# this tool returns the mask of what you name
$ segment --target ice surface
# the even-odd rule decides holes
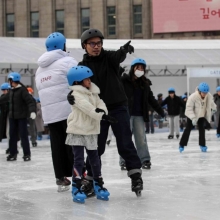
[[[19,149],[20,152],[16,161],[12,162],[7,162],[5,152],[7,145],[5,139],[0,145],[0,220],[66,220],[72,219],[89,220],[93,219],[100,220],[136,220],[134,219],[143,220],[147,219],[152,220],[220,220],[220,139],[216,138],[214,130],[207,132],[207,139],[208,153],[202,153],[198,145],[198,131],[192,131],[188,146],[182,154],[179,153],[178,148],[179,143],[177,139],[167,140],[168,133],[156,130],[156,134],[147,134],[148,143],[152,159],[152,170],[143,170],[144,189],[142,193],[142,197],[138,198],[130,191],[130,180],[127,176],[126,171],[121,171],[118,164],[118,155],[115,142],[106,147],[105,155],[102,157],[103,165],[102,169],[105,185],[111,194],[109,201],[101,201],[94,198],[87,199],[85,204],[77,204],[73,202],[70,191],[58,193],[53,172],[49,140],[38,141],[39,148],[31,148],[32,152],[32,158],[31,162],[24,162],[22,159],[22,150]]]

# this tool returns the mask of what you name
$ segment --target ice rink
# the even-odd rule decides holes
[[[67,220],[71,219],[76,220],[106,220],[186,220],[220,220],[220,139],[217,139],[213,130],[207,132],[207,139],[208,153],[201,152],[198,143],[198,131],[192,131],[189,143],[184,152],[181,155],[178,150],[179,143],[177,139],[167,140],[168,132],[163,132],[156,130],[156,134],[147,134],[148,143],[152,159],[152,170],[143,170],[144,189],[142,192],[142,197],[137,198],[135,194],[131,192],[131,184],[126,171],[121,171],[118,162],[119,157],[116,148],[116,143],[114,142],[107,146],[105,154],[102,158],[103,164],[102,172],[106,187],[111,194],[109,202],[98,200],[94,197],[86,200],[86,204],[77,204],[72,201],[71,191],[60,193],[57,192],[52,164],[49,140],[38,141],[38,148],[32,148],[32,159],[29,163],[22,160],[23,153],[20,147],[17,161],[7,163],[5,151],[7,145],[5,140],[0,145],[0,220]]]

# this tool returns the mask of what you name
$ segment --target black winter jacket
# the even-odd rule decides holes
[[[162,106],[167,105],[167,107],[168,115],[175,116],[180,115],[180,107],[183,107],[184,109],[185,106],[181,98],[175,95],[174,96],[173,100],[170,96],[169,96],[164,99],[161,105]]]
[[[99,56],[95,57],[89,56],[88,54],[84,54],[83,59],[78,65],[83,65],[89,67],[93,72],[93,76],[91,77],[91,81],[97,85],[100,89],[100,98],[104,101],[107,106],[109,110],[117,106],[123,105],[127,105],[127,98],[124,91],[123,86],[120,79],[119,69],[120,63],[124,61],[126,57],[126,53],[121,49],[120,49],[116,51],[107,51],[103,49],[102,50]]]
[[[10,105],[9,118],[17,119],[28,118],[30,117],[30,113],[35,112],[36,112],[36,102],[33,98],[28,92],[26,87],[21,86],[10,90]]]
[[[9,93],[1,95],[0,100],[0,143],[4,137],[5,139],[6,137],[6,130],[7,118],[9,111]]]
[[[153,95],[153,93],[151,90],[150,85],[152,85],[149,79],[148,80],[148,86],[147,84],[143,84],[143,89],[142,87],[143,93],[143,98],[142,102],[143,106],[142,105],[143,113],[143,118],[145,122],[149,122],[149,114],[150,106],[159,114],[163,117],[164,117],[164,112],[160,105],[159,105],[157,101]],[[130,75],[124,74],[121,78],[124,88],[127,98],[128,96],[128,102],[130,115],[133,107],[134,97],[134,86],[129,76]]]

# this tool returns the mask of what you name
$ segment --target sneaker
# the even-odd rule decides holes
[[[144,161],[142,165],[142,169],[150,169],[151,167],[151,162],[149,161]]]

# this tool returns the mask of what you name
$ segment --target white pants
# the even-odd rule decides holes
[[[177,136],[178,134],[179,136],[180,131],[179,133],[179,115],[175,116],[170,116],[169,114],[169,131],[170,133],[168,134],[174,136],[174,129]]]

